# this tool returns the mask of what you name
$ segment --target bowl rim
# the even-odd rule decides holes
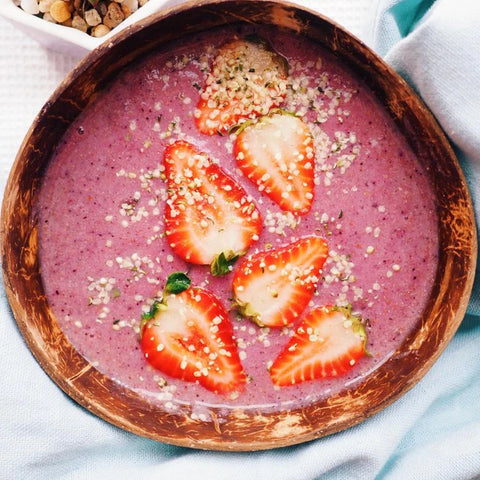
[[[472,203],[465,179],[451,147],[432,115],[410,87],[379,57],[354,36],[324,16],[299,5],[279,0],[246,0],[232,1],[203,0],[189,2],[156,13],[123,30],[85,57],[63,81],[37,116],[24,139],[9,176],[2,207],[2,264],[7,295],[20,331],[38,362],[55,383],[71,397],[93,413],[115,425],[142,436],[177,445],[206,449],[247,451],[281,447],[308,441],[353,426],[387,406],[417,383],[431,367],[453,336],[465,314],[475,272],[477,243]],[[16,237],[20,231],[11,211],[28,211],[33,201],[33,191],[22,192],[18,185],[27,180],[22,176],[26,167],[33,164],[37,148],[35,143],[46,119],[54,116],[60,107],[65,107],[68,95],[82,77],[98,67],[98,63],[152,32],[160,25],[209,10],[225,16],[225,12],[233,13],[242,8],[262,11],[261,23],[273,24],[271,20],[267,22],[263,11],[282,13],[281,21],[293,30],[298,26],[297,17],[288,17],[293,12],[300,18],[310,20],[309,30],[320,26],[331,29],[333,46],[337,55],[349,48],[355,48],[352,63],[368,62],[361,68],[372,68],[379,75],[388,77],[402,93],[389,101],[388,110],[402,115],[410,105],[415,105],[422,119],[427,122],[437,143],[428,148],[439,148],[448,159],[442,166],[460,191],[445,194],[455,206],[451,211],[443,205],[439,220],[457,242],[440,254],[449,261],[437,271],[437,279],[449,276],[450,284],[456,288],[455,306],[453,310],[443,304],[452,292],[440,284],[434,286],[434,294],[422,315],[418,328],[387,361],[375,370],[388,373],[390,392],[381,392],[372,398],[362,395],[376,388],[371,379],[365,379],[365,389],[360,392],[358,387],[341,397],[337,396],[305,408],[274,414],[258,414],[254,418],[241,411],[234,411],[226,420],[226,425],[216,420],[216,412],[212,408],[213,422],[202,424],[189,418],[175,419],[175,430],[170,432],[173,414],[159,411],[145,400],[106,378],[80,356],[62,333],[49,309],[45,298],[37,299],[44,310],[42,321],[48,320],[49,332],[44,325],[33,324],[31,307],[26,290],[26,277],[18,266],[31,271],[35,268],[37,241],[34,225],[20,239]],[[442,331],[433,339],[428,330],[433,313]],[[420,360],[409,377],[400,375],[408,358],[410,367]],[[134,57],[127,57],[106,76],[130,63]],[[57,348],[60,343],[67,349],[67,357],[59,359]],[[66,359],[75,365],[75,373],[66,374]],[[150,415],[155,422],[155,429],[149,429],[146,418]],[[434,350],[426,356],[425,349],[436,341]],[[51,334],[56,336],[57,345],[51,345]],[[146,53],[140,47],[135,58]],[[321,420],[329,413],[328,421]],[[264,437],[259,439],[260,428]],[[198,27],[196,32],[207,29]],[[85,92],[87,98],[93,92]],[[439,194],[439,185],[434,188]]]

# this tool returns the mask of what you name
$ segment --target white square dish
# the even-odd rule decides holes
[[[157,11],[161,8],[178,3],[178,0],[150,0],[116,27],[103,37],[96,38],[77,29],[46,21],[36,16],[27,13],[19,7],[11,0],[0,0],[0,15],[20,30],[47,48],[69,55],[80,57],[92,50],[122,30],[131,25],[135,22]]]

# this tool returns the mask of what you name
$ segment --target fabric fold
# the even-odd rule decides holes
[[[371,45],[417,92],[428,106],[455,147],[472,194],[477,222],[480,217],[480,117],[480,69],[477,62],[480,57],[480,3],[470,0],[380,0],[377,5],[376,13],[372,18],[369,41]],[[480,285],[477,278],[468,312],[480,316]]]

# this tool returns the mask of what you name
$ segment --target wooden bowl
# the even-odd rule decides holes
[[[7,294],[19,328],[38,362],[51,378],[72,398],[98,416],[124,429],[146,437],[177,445],[208,449],[233,450],[252,450],[272,448],[305,442],[346,428],[358,423],[387,406],[418,382],[429,369],[452,338],[464,315],[472,286],[476,260],[477,245],[471,201],[463,175],[451,148],[433,117],[404,81],[363,44],[344,30],[316,13],[283,2],[234,0],[192,2],[176,9],[158,13],[123,31],[111,41],[90,53],[65,80],[42,109],[29,131],[15,161],[5,193],[2,214],[2,258]],[[118,72],[140,57],[168,41],[188,34],[239,21],[280,26],[306,36],[321,44],[349,65],[372,89],[398,125],[421,162],[429,173],[438,204],[439,264],[432,293],[415,329],[394,354],[356,387],[306,407],[286,412],[256,414],[233,410],[221,421],[205,422],[159,410],[136,393],[123,387],[101,373],[75,350],[59,327],[44,293],[38,259],[37,226],[32,215],[32,208],[43,173],[55,146],[76,116]]]

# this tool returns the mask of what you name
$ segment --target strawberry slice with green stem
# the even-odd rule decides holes
[[[320,278],[322,268],[328,254],[328,246],[322,238],[310,235],[291,244],[282,247],[260,252],[245,258],[235,271],[233,282],[234,303],[240,314],[252,320],[260,326],[281,327],[288,325],[295,321],[305,309],[312,298]]]
[[[267,41],[255,36],[250,36],[244,39],[236,39],[220,47],[211,67],[194,114],[197,127],[201,133],[210,135],[225,133],[242,119],[254,118],[258,116],[267,114],[272,108],[280,106],[284,101],[287,91],[288,65],[284,57],[275,52]]]
[[[352,313],[351,306],[345,307],[318,307],[309,312],[295,329],[293,335],[285,347],[275,360],[270,369],[270,375],[274,384],[278,386],[285,386],[297,384],[306,381],[343,375],[351,369],[365,355],[370,355],[366,347],[367,341],[367,335],[363,324],[360,318]]]
[[[308,127],[303,120],[292,113],[277,109],[267,116],[262,117],[256,122],[241,125],[237,131],[237,137],[234,148],[234,154],[239,167],[249,180],[255,184],[258,189],[279,205],[282,210],[289,211],[296,215],[305,215],[310,211],[314,196],[314,169],[315,159],[313,139]]]
[[[176,273],[169,276],[162,299],[154,302],[150,311],[142,316],[141,348],[145,358],[154,368],[172,377],[189,382],[197,382],[205,388],[217,394],[226,394],[242,391],[247,379],[242,367],[233,335],[233,329],[227,312],[218,299],[211,293],[205,289],[189,287],[190,282],[184,273]]]
[[[165,213],[165,233],[170,246],[179,257],[193,264],[212,265],[212,274],[217,275],[228,273],[239,256],[245,253],[249,246],[257,240],[262,228],[261,217],[253,201],[239,184],[224,172],[219,165],[211,161],[207,155],[199,151],[190,143],[179,140],[166,148],[164,159],[168,196]]]

